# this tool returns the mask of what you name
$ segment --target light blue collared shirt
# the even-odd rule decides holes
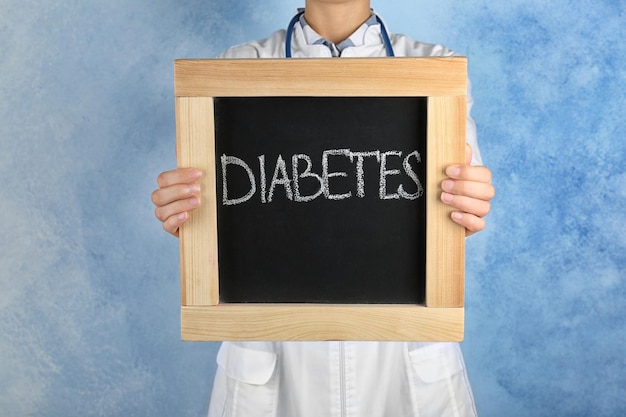
[[[335,44],[318,34],[306,21],[303,13],[300,17],[300,23],[302,27],[307,44],[312,45],[324,45],[329,48],[333,57],[339,57],[344,49],[348,47],[361,46],[365,44],[365,35],[368,28],[373,25],[378,25],[375,15],[372,13],[368,20],[365,22],[358,28],[346,39],[337,44]]]

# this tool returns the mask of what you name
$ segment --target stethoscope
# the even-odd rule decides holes
[[[294,16],[290,22],[286,32],[285,48],[286,58],[292,58],[291,47],[291,42],[294,28],[295,24],[299,21],[304,11],[300,11]],[[394,52],[385,26],[382,20],[378,15],[375,15],[376,20],[379,24],[381,29],[381,34],[385,48],[387,52],[387,57],[395,57]]]

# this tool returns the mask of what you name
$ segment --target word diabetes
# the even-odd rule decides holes
[[[329,149],[322,152],[319,158],[321,169],[314,173],[314,165],[311,156],[303,153],[297,153],[286,159],[280,153],[272,163],[273,167],[271,177],[268,176],[266,155],[258,155],[253,163],[233,155],[221,154],[222,190],[222,202],[225,206],[242,204],[249,201],[258,193],[261,203],[271,203],[276,197],[277,193],[284,193],[285,199],[296,202],[309,202],[319,198],[331,200],[342,200],[352,198],[365,198],[366,192],[366,176],[370,182],[375,178],[377,184],[378,198],[382,200],[416,200],[425,192],[416,172],[422,160],[417,150],[405,154],[401,151],[394,150],[384,151],[377,150],[365,151],[353,151],[349,149]],[[236,186],[229,187],[229,179],[233,176],[246,179],[242,187],[240,180]]]

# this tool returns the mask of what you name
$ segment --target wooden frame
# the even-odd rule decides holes
[[[180,231],[181,270],[181,324],[183,340],[348,340],[461,341],[464,333],[464,229],[449,221],[450,209],[439,201],[445,166],[465,161],[466,85],[467,76],[466,57],[444,58],[265,59],[240,60],[176,60],[175,65],[175,83],[178,166],[202,168],[202,204]],[[217,246],[217,210],[213,100],[217,97],[256,97],[281,96],[428,97],[427,154],[427,214],[426,305],[330,304],[220,304]]]

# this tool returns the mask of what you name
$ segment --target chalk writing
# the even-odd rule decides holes
[[[422,196],[424,191],[421,181],[416,173],[416,165],[422,162],[418,151],[413,151],[403,156],[403,152],[394,150],[383,152],[378,150],[370,151],[352,151],[348,149],[332,149],[321,152],[321,173],[313,172],[313,161],[310,156],[302,153],[292,155],[290,159],[291,170],[288,169],[287,162],[280,153],[277,157],[271,177],[266,174],[266,155],[258,155],[258,172],[253,171],[252,166],[237,156],[223,154],[221,158],[222,182],[222,202],[225,206],[242,204],[248,201],[258,192],[261,203],[271,203],[274,199],[277,190],[282,190],[287,200],[298,202],[308,202],[322,196],[329,200],[342,200],[354,197],[364,198],[366,193],[366,173],[363,165],[366,159],[375,160],[378,165],[378,196],[380,200],[395,200],[399,199],[414,200]],[[228,173],[235,169],[242,170],[247,174],[247,190],[238,190],[238,196],[229,195],[232,191],[228,188]],[[339,193],[332,189],[332,178],[354,178],[355,186],[353,190]],[[395,190],[388,190],[388,178],[394,176],[408,178],[408,188],[401,182]],[[333,169],[331,160],[342,159],[350,162],[351,172],[343,165],[345,170]],[[300,184],[303,179],[316,184],[312,193],[304,194]],[[408,193],[407,188],[415,190]],[[267,178],[271,178],[268,185]]]

